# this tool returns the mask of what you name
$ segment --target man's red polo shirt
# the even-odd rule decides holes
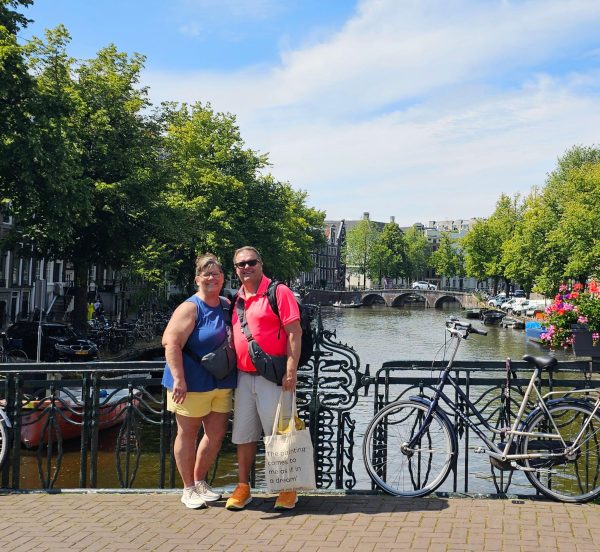
[[[269,304],[266,292],[271,280],[263,276],[256,295],[246,298],[243,286],[239,289],[239,296],[245,300],[245,315],[249,329],[253,337],[261,347],[265,353],[274,356],[287,356],[287,336],[283,327],[288,324],[300,319],[299,307],[293,292],[285,285],[277,285],[276,294],[280,318],[274,313]],[[234,343],[236,351],[238,369],[247,372],[257,372],[248,354],[248,342],[241,329],[237,313],[237,308],[233,308],[232,319]]]

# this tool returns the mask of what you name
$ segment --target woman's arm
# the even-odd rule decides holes
[[[197,308],[195,304],[191,302],[184,302],[175,310],[163,334],[162,343],[165,350],[165,358],[174,380],[172,393],[173,401],[177,404],[183,403],[187,392],[187,386],[185,381],[183,364],[182,351],[196,324],[196,316]]]

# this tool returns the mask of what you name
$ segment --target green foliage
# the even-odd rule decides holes
[[[267,273],[283,280],[290,280],[299,272],[311,266],[310,252],[323,242],[322,228],[324,213],[306,206],[306,193],[294,190],[289,184],[276,181],[271,175],[259,175],[259,170],[267,166],[267,158],[245,147],[233,115],[214,112],[210,105],[195,104],[191,105],[164,104],[163,108],[165,164],[169,180],[168,185],[162,195],[165,211],[161,241],[171,253],[169,257],[157,256],[163,270],[168,272],[175,283],[192,291],[193,287],[194,260],[197,255],[209,251],[217,255],[228,270],[232,270],[232,257],[234,249],[246,245],[253,245],[261,251]]]
[[[435,270],[437,274],[450,278],[457,275],[462,275],[464,271],[464,262],[462,254],[456,245],[456,240],[453,240],[448,232],[442,233],[438,249],[432,253],[430,261],[431,265]]]
[[[374,248],[380,238],[380,232],[374,222],[364,217],[352,229],[347,232],[346,238],[345,257],[348,270],[352,270],[359,274],[363,275],[363,286],[366,287],[366,279],[369,269],[372,265],[372,256],[374,252]]]
[[[384,277],[395,278],[406,276],[408,272],[408,259],[407,246],[403,234],[398,225],[394,222],[390,222],[385,225],[377,240],[371,250],[370,261],[368,269],[369,277],[373,280],[381,281]]]
[[[405,241],[407,246],[408,276],[413,280],[419,280],[424,278],[428,268],[432,251],[431,244],[428,243],[427,239],[421,230],[414,226],[405,231]]]

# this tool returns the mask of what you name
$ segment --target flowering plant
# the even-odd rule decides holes
[[[554,348],[560,347],[567,348],[573,344],[573,325],[584,325],[592,332],[592,339],[594,347],[600,340],[600,287],[596,281],[591,281],[586,288],[580,283],[575,284],[571,290],[565,285],[559,286],[559,292],[555,297],[553,303],[546,308],[545,315],[546,332],[541,334],[542,341]]]

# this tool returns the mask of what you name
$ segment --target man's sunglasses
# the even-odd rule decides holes
[[[259,259],[250,259],[252,260],[241,261],[234,264],[235,268],[243,268],[246,266],[255,267],[259,261],[257,260]]]

